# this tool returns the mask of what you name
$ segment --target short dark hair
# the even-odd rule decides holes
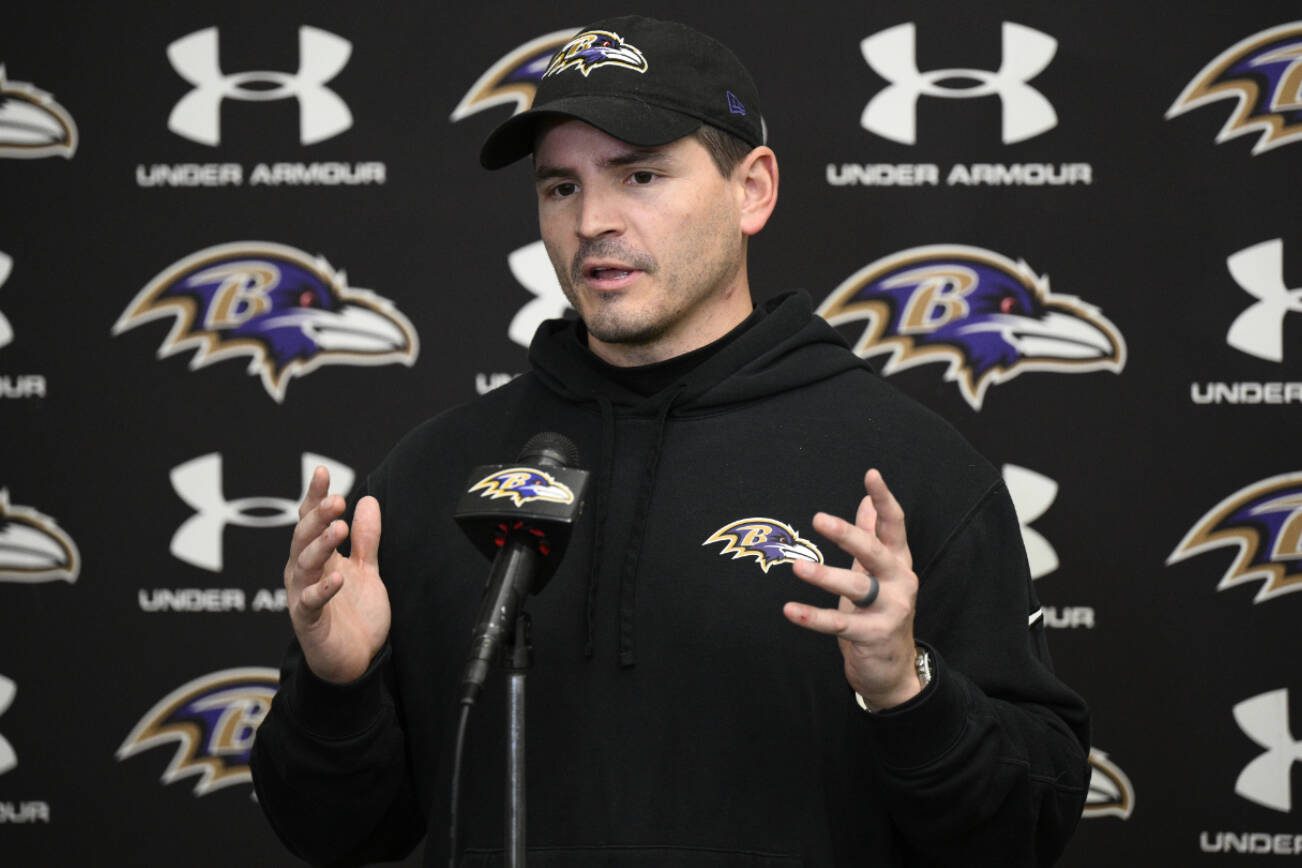
[[[725,178],[730,177],[733,171],[753,149],[751,145],[734,135],[708,124],[702,124],[693,135],[706,149],[718,169]]]

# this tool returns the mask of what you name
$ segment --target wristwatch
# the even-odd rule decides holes
[[[915,649],[915,657],[914,666],[921,688],[925,689],[933,678],[934,674],[931,655],[928,650],[919,645]],[[862,696],[858,692],[854,693],[856,700],[861,709],[875,714],[876,710],[869,706]]]
[[[921,646],[915,646],[916,650],[915,663],[915,670],[919,680],[921,687],[925,689],[932,679],[934,674],[931,655],[929,651]]]

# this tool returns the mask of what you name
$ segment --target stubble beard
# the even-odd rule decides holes
[[[736,249],[717,247],[717,225],[697,227],[696,241],[674,263],[680,267],[664,270],[653,256],[627,247],[617,239],[605,237],[583,241],[567,268],[555,268],[561,288],[570,304],[579,314],[589,335],[605,343],[632,346],[649,346],[665,336],[680,320],[685,311],[719,293],[739,272],[744,254],[744,245]],[[629,310],[628,299],[615,294],[607,300],[588,294],[585,305],[574,287],[583,281],[581,262],[591,257],[615,259],[642,272],[648,277],[661,277],[660,295],[649,304]]]
[[[589,295],[585,306],[575,287],[583,282],[582,263],[587,258],[614,259],[653,278],[660,272],[659,266],[653,256],[629,248],[616,239],[603,237],[582,241],[567,270],[556,267],[558,280],[569,303],[579,314],[589,334],[603,342],[621,344],[642,344],[654,341],[664,330],[664,324],[657,323],[655,317],[640,316],[620,308],[627,307],[617,293],[605,300],[599,295]]]

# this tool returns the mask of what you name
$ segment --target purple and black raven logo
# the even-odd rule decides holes
[[[476,81],[451,114],[450,121],[456,122],[491,107],[514,103],[513,115],[528,110],[532,104],[537,87],[557,51],[569,42],[574,32],[574,28],[547,33],[515,48],[497,61]]]
[[[175,744],[175,752],[161,778],[165,785],[184,777],[199,775],[193,791],[198,797],[218,789],[251,781],[249,759],[256,732],[266,715],[278,686],[277,669],[262,667],[241,667],[214,672],[188,682],[155,704],[139,721],[116,752],[119,761],[155,747]]]
[[[945,379],[957,383],[964,398],[978,411],[991,384],[1004,382],[1027,370],[1073,373],[1098,370],[1121,371],[1125,364],[1126,348],[1119,330],[1094,307],[1076,298],[1051,292],[1047,278],[1035,275],[1025,262],[1014,262],[990,250],[960,245],[931,245],[909,249],[869,264],[845,280],[820,306],[817,312],[835,326],[861,321],[868,323],[853,349],[861,358],[890,353],[882,371],[885,375],[930,362],[947,362]]]
[[[334,271],[326,260],[280,244],[251,241],[217,245],[188,256],[157,275],[135,296],[112,329],[115,336],[154,319],[173,317],[173,326],[158,351],[159,359],[193,348],[192,370],[238,356],[251,358],[247,373],[259,375],[268,394],[280,403],[291,379],[305,375],[326,364],[373,365],[396,363],[411,366],[418,355],[418,339],[410,321],[388,300],[368,290],[348,287],[345,273]]]
[[[1221,99],[1234,98],[1237,105],[1216,138],[1216,144],[1254,131],[1260,134],[1252,150],[1253,155],[1302,139],[1302,20],[1267,29],[1246,38],[1216,57],[1193,78],[1165,115],[1169,119]]]
[[[52,99],[52,95],[35,87],[30,83],[7,80],[5,67],[0,64],[0,157],[21,158],[40,158],[50,156],[72,157],[76,150],[78,141],[77,126],[68,111]]]
[[[725,543],[720,555],[731,554],[733,560],[743,557],[754,557],[765,574],[775,564],[792,562],[798,560],[823,563],[822,553],[814,543],[801,537],[795,529],[785,522],[770,518],[750,517],[731,522],[716,531],[701,544]]]
[[[552,476],[541,470],[529,467],[513,467],[497,471],[471,486],[467,493],[480,492],[481,497],[493,499],[509,498],[517,508],[531,501],[542,501],[566,504],[574,502],[574,492],[567,486],[555,480]]]
[[[607,66],[621,67],[644,74],[648,68],[647,61],[641,51],[614,32],[603,30],[589,30],[578,34],[571,39],[555,54],[543,77],[548,77],[570,69],[575,69],[587,78],[593,70]]]
[[[0,488],[0,581],[27,583],[37,583],[62,580],[72,583],[78,579],[81,563],[79,550],[72,538],[60,528],[55,520],[29,507],[11,504],[7,489]]]
[[[1238,554],[1216,587],[1218,591],[1256,580],[1265,581],[1254,599],[1256,604],[1290,592],[1302,590],[1302,472],[1293,472],[1268,478],[1243,488],[1221,501],[1199,520],[1167,559],[1168,565],[1223,546],[1237,546]]]

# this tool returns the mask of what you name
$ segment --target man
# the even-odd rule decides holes
[[[349,523],[319,468],[302,505],[285,573],[296,640],[286,658],[280,691],[255,743],[257,796],[279,834],[296,853],[324,863],[400,857],[428,832],[427,865],[446,864],[449,771],[456,689],[486,565],[450,517],[472,467],[509,459],[532,434],[549,429],[573,438],[596,482],[559,572],[530,604],[537,657],[530,678],[528,845],[530,865],[1033,865],[1053,862],[1078,820],[1088,783],[1086,709],[1052,674],[1015,515],[998,473],[943,422],[886,386],[796,294],[752,308],[745,248],[775,208],[779,178],[749,74],[723,45],[678,24],[624,16],[587,27],[554,57],[530,110],[507,121],[486,142],[480,160],[493,169],[532,153],[542,239],[579,320],[544,323],[530,347],[532,371],[476,402],[444,412],[409,434],[370,477]],[[460,865],[497,864],[502,853],[502,701],[489,684],[465,749]],[[350,555],[335,551],[351,532]]]

